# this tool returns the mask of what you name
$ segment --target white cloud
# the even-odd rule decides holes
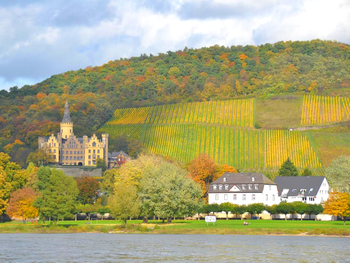
[[[334,40],[350,43],[350,6],[348,0],[298,0],[288,1],[266,0],[262,1],[216,0],[180,0],[176,1],[146,0],[123,1],[115,0],[92,0],[88,6],[84,0],[66,1],[62,0],[52,1],[47,0],[27,1],[16,0],[12,6],[10,0],[0,8],[0,89],[6,89],[15,85],[31,84],[56,74],[85,67],[89,65],[99,65],[121,57],[139,56],[142,52],[155,54],[182,49],[186,46],[197,48],[216,44],[228,46],[237,45],[271,43],[282,40],[310,40],[316,38]]]

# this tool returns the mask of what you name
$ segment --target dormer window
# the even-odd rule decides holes
[[[222,185],[219,185],[219,190],[222,190]]]
[[[310,188],[309,192],[310,194],[313,190],[313,188]]]
[[[213,190],[217,190],[217,185],[213,185]]]
[[[245,190],[246,190],[246,185],[244,184],[242,184],[242,189]]]
[[[258,190],[258,184],[253,185],[255,186],[255,190]]]
[[[224,177],[223,180],[223,182],[226,182],[226,177]]]
[[[252,190],[252,184],[249,184],[248,186],[249,190]]]
[[[229,185],[225,185],[225,190],[228,190],[229,189]]]
[[[255,177],[252,177],[252,181],[254,182],[255,181]]]

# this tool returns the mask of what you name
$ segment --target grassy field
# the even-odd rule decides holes
[[[150,220],[148,224],[142,224],[142,220],[134,220],[128,221],[128,225],[124,227],[121,221],[103,220],[96,221],[60,221],[58,225],[50,225],[47,221],[45,225],[41,222],[34,224],[28,223],[25,225],[19,222],[0,223],[0,233],[69,233],[92,232],[115,233],[142,233],[165,234],[228,234],[251,235],[315,235],[350,236],[350,223],[344,226],[342,221],[326,221],[328,222],[303,220],[304,221],[290,220],[245,220],[250,223],[248,226],[243,226],[243,220],[218,220],[215,225],[211,224],[207,225],[203,220],[175,220],[170,224],[163,224],[162,221]]]

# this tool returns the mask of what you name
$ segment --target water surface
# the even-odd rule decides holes
[[[78,234],[0,234],[0,262],[350,262],[350,239],[346,238],[322,237],[279,236],[251,236],[229,235],[179,235],[125,234],[99,234],[80,233]]]

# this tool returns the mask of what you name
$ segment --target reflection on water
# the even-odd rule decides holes
[[[162,235],[140,234],[85,234],[0,234],[0,262],[156,262],[192,262],[196,261],[205,262],[350,262],[350,239],[346,238],[321,237],[275,236],[250,236],[228,235]]]

